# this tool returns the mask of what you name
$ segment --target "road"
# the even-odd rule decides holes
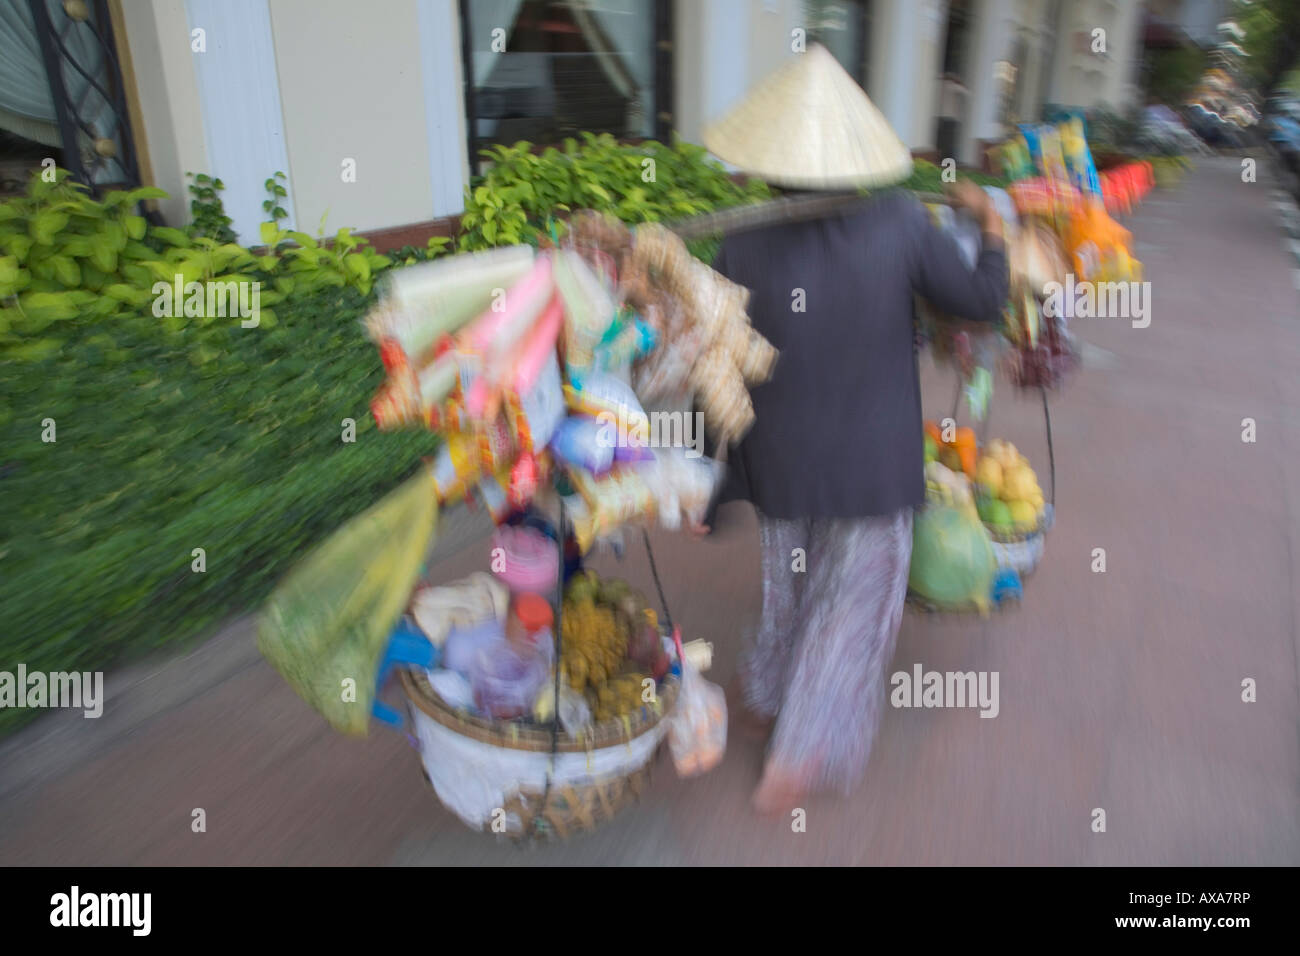
[[[678,781],[665,755],[643,802],[595,834],[528,852],[469,831],[436,803],[405,740],[380,729],[360,741],[334,735],[257,655],[249,620],[239,620],[195,650],[109,675],[106,711],[98,722],[54,713],[0,744],[0,862],[10,864],[803,864],[1294,865],[1300,862],[1300,700],[1297,634],[1300,504],[1300,299],[1268,176],[1243,184],[1238,159],[1205,159],[1176,190],[1152,194],[1129,221],[1153,291],[1151,325],[1143,330],[1117,319],[1075,320],[1087,346],[1085,368],[1051,404],[1057,464],[1057,524],[1020,608],[983,621],[908,613],[891,670],[997,671],[1001,706],[995,720],[970,709],[887,709],[866,781],[853,797],[809,799],[806,832],[751,815],[747,802],[761,765],[762,739],[733,729],[724,765],[701,779]],[[756,620],[758,604],[756,533],[752,512],[735,506],[709,540],[654,536],[665,587],[687,637],[715,644],[714,681],[728,682],[742,635]],[[999,382],[989,434],[1015,441],[1047,480],[1041,406]],[[448,578],[485,565],[485,546],[471,521],[450,532],[433,574]],[[928,414],[943,415],[952,397],[951,373],[924,368]],[[650,587],[645,556],[634,546],[622,564],[600,567]],[[1241,440],[1245,418],[1255,420],[1256,442]],[[1257,701],[1242,701],[1244,680],[1255,681]],[[1092,571],[1097,548],[1105,549],[1106,572]],[[201,807],[207,831],[195,833],[190,822]],[[1092,828],[1098,807],[1105,811],[1105,832]]]

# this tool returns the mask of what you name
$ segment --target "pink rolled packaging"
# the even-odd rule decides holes
[[[556,543],[540,532],[526,527],[501,526],[495,531],[492,538],[492,556],[491,567],[498,577],[514,593],[527,593],[548,594],[556,587],[559,574],[559,560]]]

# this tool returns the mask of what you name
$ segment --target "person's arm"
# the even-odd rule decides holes
[[[980,223],[982,237],[980,254],[973,270],[967,268],[955,240],[933,224],[922,206],[917,203],[909,221],[912,244],[911,268],[913,288],[942,311],[957,317],[975,321],[997,321],[1008,295],[1009,279],[1002,219],[984,191],[968,181],[962,181],[953,192],[954,206],[969,208]]]

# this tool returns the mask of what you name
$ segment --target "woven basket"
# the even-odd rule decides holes
[[[548,754],[552,749],[552,733],[548,728],[511,721],[493,721],[450,707],[432,688],[424,671],[407,669],[401,672],[401,682],[406,695],[415,706],[442,725],[472,739],[498,747]],[[669,676],[659,686],[657,705],[643,705],[637,713],[619,721],[606,721],[581,738],[561,732],[554,748],[560,753],[579,753],[627,743],[654,728],[675,703],[679,686],[678,678]]]
[[[997,529],[993,524],[983,523],[984,527],[993,541],[1005,544],[1023,543],[1034,537],[1045,533],[1052,524],[1045,508],[1034,528],[1024,530],[1008,531]]]
[[[508,814],[517,814],[523,823],[522,833],[512,837],[518,842],[564,839],[576,834],[591,831],[610,821],[626,807],[636,803],[648,787],[654,760],[652,759],[633,772],[621,775],[613,775],[581,784],[568,784],[541,791],[526,788],[516,791],[503,807]],[[493,832],[490,824],[483,828],[484,833]]]
[[[657,705],[647,705],[624,720],[603,722],[581,738],[562,732],[553,743],[551,730],[509,721],[492,721],[451,708],[433,691],[423,670],[404,670],[401,675],[402,686],[412,705],[447,729],[488,746],[546,754],[578,754],[627,745],[658,726],[678,698],[679,680],[671,676],[660,683]],[[600,827],[637,799],[647,787],[658,744],[641,764],[622,772],[564,781],[544,787],[520,786],[507,794],[501,808],[508,817],[517,817],[521,826],[507,834],[518,843],[564,838]],[[496,833],[490,820],[480,826],[484,833]]]

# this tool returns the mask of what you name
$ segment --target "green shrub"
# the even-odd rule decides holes
[[[54,182],[33,176],[26,195],[0,203],[0,360],[35,361],[51,356],[69,342],[72,327],[92,327],[110,362],[127,358],[115,337],[117,326],[109,320],[148,308],[155,299],[155,284],[221,283],[259,283],[260,322],[268,328],[277,321],[272,306],[288,295],[349,286],[368,293],[375,274],[392,263],[344,228],[331,240],[281,230],[272,222],[264,224],[262,236],[269,249],[260,255],[235,243],[181,229],[152,226],[133,211],[141,200],[167,197],[165,191],[151,187],[108,193],[101,203],[59,169]],[[207,315],[198,324],[170,315],[154,321],[161,334],[184,337],[193,357],[208,356],[212,346],[205,335],[213,317]],[[220,232],[211,216],[206,228]]]
[[[896,188],[923,193],[942,193],[945,185],[942,177],[943,171],[941,167],[922,159],[918,159],[914,161],[912,174]],[[958,174],[960,178],[970,179],[978,185],[1004,187],[1008,181],[1003,177],[972,170],[960,170]]]
[[[651,140],[637,145],[620,144],[609,134],[582,133],[581,142],[569,137],[560,149],[550,146],[537,155],[529,142],[490,147],[480,154],[493,165],[483,176],[475,178],[467,190],[458,247],[462,251],[477,251],[495,246],[536,241],[552,227],[554,215],[585,207],[610,213],[629,223],[675,219],[770,197],[767,186],[756,179],[743,186],[735,183],[720,164],[709,159],[704,148],[680,140],[671,147]]]
[[[297,555],[392,486],[438,445],[431,433],[377,434],[366,405],[383,377],[382,366],[360,326],[374,277],[391,262],[343,228],[330,240],[264,226],[266,248],[257,252],[203,233],[221,229],[220,181],[195,177],[208,209],[196,230],[152,227],[133,210],[141,200],[166,196],[151,188],[109,194],[98,202],[60,170],[52,183],[35,176],[26,194],[0,204],[0,495],[0,604],[6,611],[0,635],[0,671],[22,662],[34,670],[101,669],[128,655],[193,636],[260,600]],[[156,282],[171,284],[258,281],[263,305],[256,328],[243,328],[239,318],[154,312]],[[0,731],[33,714],[7,709],[0,713]],[[190,570],[195,547],[206,551],[206,571]],[[356,443],[343,442],[343,419],[355,421]]]
[[[192,197],[190,209],[192,222],[186,231],[193,237],[203,236],[221,243],[233,243],[238,238],[231,228],[233,220],[226,215],[220,193],[225,187],[220,179],[201,174],[186,173],[194,181],[187,187]]]
[[[285,301],[276,328],[241,329],[238,321],[215,323],[202,329],[212,356],[196,364],[187,337],[162,334],[153,315],[139,312],[116,318],[112,338],[126,359],[111,362],[92,325],[73,325],[62,348],[40,361],[0,363],[0,397],[11,415],[0,428],[0,491],[5,501],[0,523],[0,598],[6,624],[0,631],[0,671],[24,663],[32,670],[97,670],[159,646],[200,635],[231,615],[256,606],[299,554],[396,484],[438,446],[435,435],[422,432],[380,434],[374,426],[366,405],[383,378],[382,368],[359,323],[369,300],[354,288],[331,288]],[[10,729],[33,711],[0,710],[0,732]],[[343,419],[355,420],[356,443],[343,442]],[[191,570],[196,547],[205,551],[206,571]],[[42,441],[47,423],[53,421],[55,442]]]
[[[0,204],[0,540],[0,671],[24,663],[33,671],[101,669],[148,650],[201,635],[234,613],[254,608],[300,554],[404,478],[439,445],[435,434],[419,431],[379,434],[367,407],[385,372],[359,323],[372,299],[372,280],[394,261],[342,228],[330,239],[279,228],[279,176],[268,179],[269,208],[257,251],[227,241],[220,180],[196,177],[196,230],[152,227],[133,210],[142,199],[165,197],[157,188],[114,193],[97,202],[60,172],[55,183],[35,178],[26,195]],[[691,144],[620,146],[609,137],[588,136],[535,156],[525,144],[488,151],[495,166],[468,191],[461,250],[537,239],[554,225],[553,216],[584,206],[610,211],[629,222],[678,218],[769,197],[761,181],[741,185]],[[236,318],[154,316],[154,284],[180,275],[184,282],[262,282],[261,324],[247,329]],[[446,252],[453,240],[436,236],[424,247],[399,250],[398,262],[420,261]],[[33,710],[0,710],[0,733],[34,715]],[[693,254],[711,261],[717,239],[691,242]],[[342,441],[344,418],[355,422],[355,443]],[[206,570],[192,570],[198,547],[204,550]]]
[[[270,221],[278,224],[281,220],[287,218],[288,213],[280,204],[280,200],[287,198],[287,191],[283,183],[286,178],[284,172],[278,171],[264,182],[264,187],[268,194],[268,199],[263,201],[262,208],[267,215]]]

